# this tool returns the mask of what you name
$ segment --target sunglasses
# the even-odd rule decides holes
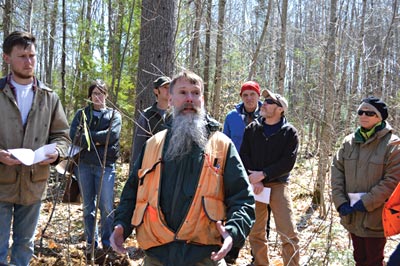
[[[373,111],[358,110],[358,112],[357,112],[359,116],[362,116],[364,114],[369,117],[372,117],[376,115],[377,114]]]
[[[278,101],[276,101],[271,98],[268,98],[263,101],[266,102],[268,104],[275,104],[279,106],[280,107],[282,107],[281,103]]]

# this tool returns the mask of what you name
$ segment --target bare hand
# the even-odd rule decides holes
[[[264,187],[263,183],[262,182],[258,182],[258,183],[253,184],[253,192],[258,195],[259,194],[263,191]]]
[[[55,153],[50,154],[46,154],[47,159],[39,163],[41,165],[46,165],[50,164],[54,162],[58,159],[59,153],[58,155],[58,151],[53,152]]]
[[[22,163],[17,159],[13,157],[11,153],[5,150],[0,150],[0,162],[6,165],[10,166],[14,165],[18,165]]]
[[[118,225],[114,227],[114,230],[109,240],[110,240],[111,247],[112,247],[114,251],[124,254],[127,253],[127,249],[123,247],[124,239],[123,234],[124,230],[122,226],[123,225]]]
[[[218,261],[224,258],[231,249],[233,245],[233,240],[229,233],[226,230],[221,221],[216,222],[217,228],[224,240],[223,244],[219,251],[217,252],[212,252],[211,255],[211,259],[214,261]]]
[[[265,177],[262,171],[258,171],[248,170],[250,172],[249,179],[250,183],[253,184],[257,183],[263,180]]]

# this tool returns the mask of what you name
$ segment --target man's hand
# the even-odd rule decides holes
[[[224,240],[223,244],[221,248],[218,252],[212,252],[211,255],[211,259],[214,261],[218,261],[224,258],[231,249],[233,245],[233,240],[229,233],[226,231],[224,226],[223,226],[221,221],[218,221],[216,224],[218,230]]]
[[[250,172],[249,179],[250,183],[253,184],[257,183],[262,181],[265,177],[263,173],[263,171],[259,171],[247,170]]]
[[[123,234],[124,230],[121,224],[114,226],[114,230],[110,237],[110,244],[114,251],[124,254],[127,253],[127,249],[123,247],[124,239]]]
[[[38,164],[42,165],[46,165],[50,164],[54,162],[58,159],[59,153],[58,155],[58,151],[53,152],[55,153],[50,154],[46,154],[47,159],[43,161],[42,161]]]
[[[0,150],[0,162],[6,165],[10,166],[14,165],[18,165],[22,163],[17,159],[15,157],[14,159],[11,153],[5,150]]]
[[[253,184],[253,190],[254,194],[258,194],[257,195],[261,193],[263,191],[264,187],[263,183],[262,182],[258,182],[258,183]]]

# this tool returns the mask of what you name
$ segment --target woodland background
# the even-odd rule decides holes
[[[356,109],[361,99],[369,95],[374,95],[383,98],[389,106],[389,122],[396,130],[400,128],[398,83],[400,78],[399,55],[400,38],[399,25],[399,6],[397,0],[181,0],[73,0],[1,0],[0,5],[0,39],[14,30],[24,30],[32,32],[37,38],[37,64],[36,75],[60,95],[70,122],[77,108],[86,104],[87,87],[92,80],[98,78],[105,80],[109,87],[110,99],[109,105],[119,109],[123,115],[123,129],[121,139],[122,152],[121,163],[129,163],[133,132],[139,111],[153,103],[152,82],[159,75],[171,76],[183,69],[189,69],[199,74],[205,81],[206,106],[209,112],[222,123],[226,114],[240,101],[239,92],[241,83],[248,80],[255,80],[263,87],[282,94],[289,100],[288,119],[298,128],[300,135],[300,148],[297,168],[306,182],[298,193],[299,198],[305,197],[310,199],[312,210],[318,210],[318,218],[326,217],[332,210],[329,194],[329,168],[332,154],[345,135],[356,129]],[[8,72],[8,66],[2,61],[3,76]]]

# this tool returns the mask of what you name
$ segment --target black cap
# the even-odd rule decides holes
[[[158,88],[164,86],[165,84],[169,84],[171,81],[172,80],[168,77],[166,76],[162,76],[158,78],[154,81],[153,80],[154,88]]]

